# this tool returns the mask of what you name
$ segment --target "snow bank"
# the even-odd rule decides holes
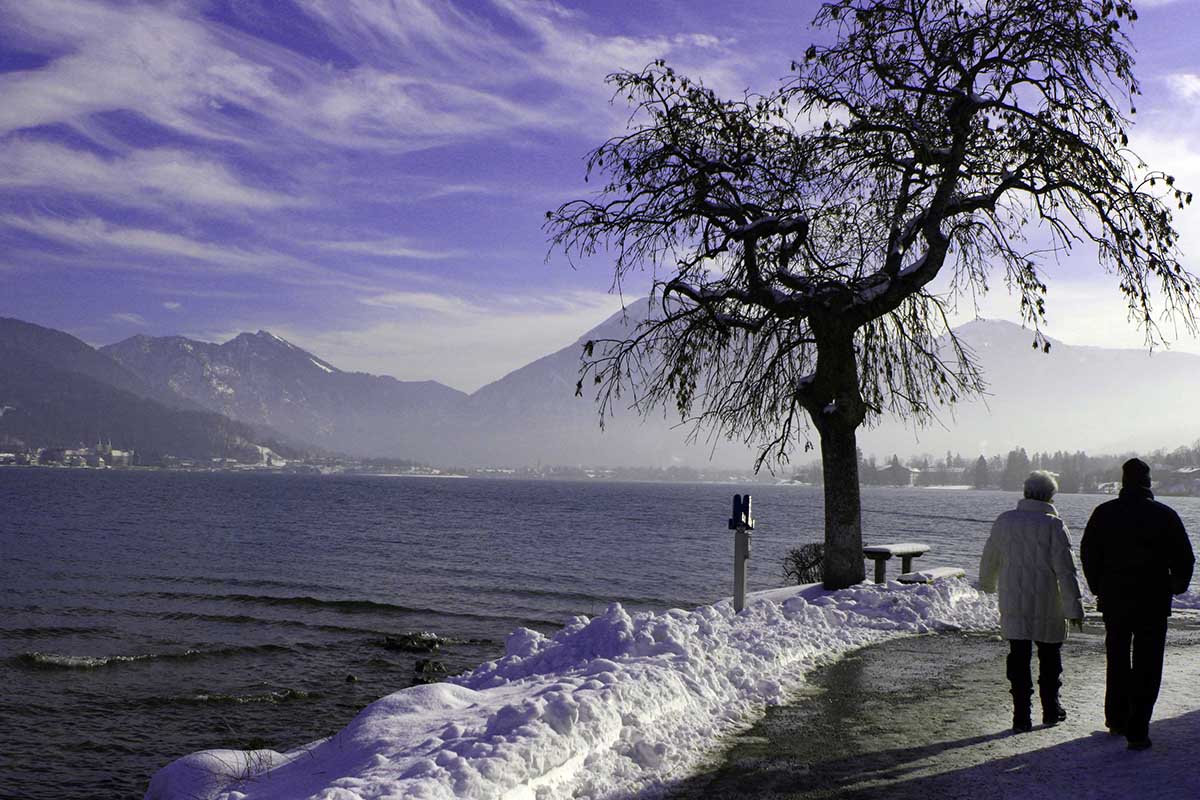
[[[318,798],[325,800],[464,797],[534,800],[576,796],[617,797],[649,791],[694,769],[724,734],[753,722],[765,704],[776,703],[801,684],[807,671],[848,651],[898,635],[998,627],[996,600],[956,578],[931,585],[863,585],[832,593],[811,585],[754,594],[740,615],[726,601],[692,610],[629,613],[617,603],[596,618],[576,617],[551,638],[521,627],[508,636],[505,656],[446,683],[408,688],[373,702],[337,735],[286,754],[269,751],[204,751],[173,762],[153,776],[146,800],[251,800],[257,798]]]

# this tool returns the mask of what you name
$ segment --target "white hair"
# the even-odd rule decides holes
[[[1032,471],[1024,482],[1024,498],[1046,502],[1050,501],[1058,490],[1058,484],[1053,474],[1043,470]]]

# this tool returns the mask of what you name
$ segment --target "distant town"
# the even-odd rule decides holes
[[[337,455],[306,455],[287,459],[268,447],[256,446],[258,460],[218,457],[203,459],[167,455],[143,459],[133,449],[118,449],[109,442],[99,442],[94,446],[64,447],[10,447],[0,450],[0,467],[41,467],[52,468],[162,470],[202,472],[273,472],[299,474],[366,474],[401,477],[420,477],[642,481],[703,482],[747,481],[777,483],[779,479],[766,473],[756,475],[750,470],[724,469],[697,469],[683,466],[661,467],[598,467],[551,465],[442,468],[403,459],[371,459]]]
[[[734,482],[803,485],[821,485],[821,463],[814,461],[792,470],[790,475],[736,468],[673,466],[664,468],[569,465],[438,467],[403,459],[371,459],[325,454],[286,458],[268,447],[254,446],[258,458],[188,458],[166,455],[141,460],[135,450],[115,447],[111,441],[98,441],[95,445],[75,447],[5,447],[0,443],[0,467],[165,470],[201,472],[271,472],[301,474],[358,474],[403,477],[696,482]],[[893,454],[881,467],[874,456],[859,458],[859,473],[862,486],[1019,490],[1024,477],[1033,469],[1044,469],[1055,475],[1063,493],[1113,494],[1119,490],[1120,463],[1132,454],[1090,456],[1082,452],[1035,453],[1031,456],[1021,447],[1003,456],[979,456],[973,460],[948,452],[942,459],[925,456],[903,460]],[[1200,442],[1196,446],[1149,454],[1156,494],[1177,496],[1200,496]]]

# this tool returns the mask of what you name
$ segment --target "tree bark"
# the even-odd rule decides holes
[[[865,580],[861,518],[861,506],[856,443],[856,425],[850,425],[838,420],[831,420],[818,427],[822,452],[825,510],[825,554],[823,584],[826,589],[835,590],[857,584]]]
[[[817,361],[812,383],[805,399],[805,407],[820,436],[825,498],[825,538],[824,587],[833,591],[863,582],[865,575],[862,541],[861,508],[856,431],[865,418],[866,407],[861,394],[854,341],[854,328],[843,319],[831,316],[811,318],[817,342]]]

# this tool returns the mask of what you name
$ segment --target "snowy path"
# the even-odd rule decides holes
[[[1193,762],[1200,751],[1200,620],[1192,613],[1177,614],[1169,638],[1164,684],[1150,732],[1155,747],[1144,753],[1128,752],[1123,738],[1108,736],[1103,727],[1102,701],[1104,682],[1103,629],[1099,619],[1090,619],[1085,634],[1073,636],[1065,648],[1063,701],[1071,716],[1065,724],[1020,735],[1008,733],[1011,709],[1004,673],[1005,645],[991,636],[946,634],[893,641],[862,650],[818,672],[808,695],[791,704],[770,710],[761,722],[741,736],[709,772],[675,785],[673,798],[741,797],[802,799],[887,797],[892,800],[1085,798],[1089,799],[1145,797],[1166,800],[1200,797],[1200,771]]]

